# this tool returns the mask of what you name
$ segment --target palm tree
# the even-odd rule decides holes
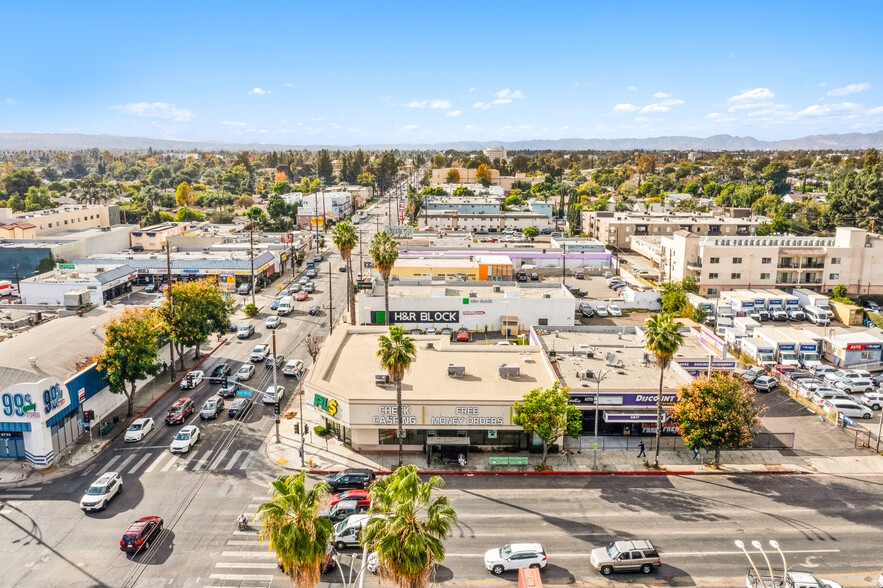
[[[646,320],[644,326],[644,331],[646,342],[646,348],[654,354],[656,362],[660,369],[659,388],[657,402],[657,416],[656,443],[654,461],[654,466],[658,468],[659,464],[659,449],[662,426],[662,400],[663,380],[665,371],[669,366],[675,353],[683,343],[683,336],[678,330],[678,324],[673,321],[673,314],[669,313],[655,314]]]
[[[334,244],[338,249],[342,258],[346,262],[347,290],[347,302],[352,326],[356,324],[355,309],[355,298],[353,289],[352,270],[352,262],[351,255],[353,250],[358,242],[358,236],[354,225],[347,219],[333,227],[332,238]]]
[[[379,347],[376,354],[380,359],[382,367],[386,370],[396,387],[396,393],[399,453],[398,454],[398,466],[401,467],[403,463],[402,410],[402,383],[405,372],[409,370],[411,362],[416,358],[416,347],[412,338],[407,337],[404,327],[392,325],[389,329],[389,336],[383,335],[379,337]]]
[[[385,322],[388,326],[390,322],[389,307],[389,277],[392,269],[398,256],[398,243],[392,239],[388,233],[384,230],[376,233],[372,239],[370,246],[369,253],[385,285],[384,291],[385,303]]]
[[[270,550],[274,551],[284,571],[299,588],[313,588],[320,579],[322,562],[333,531],[332,521],[317,516],[325,501],[329,487],[322,481],[307,491],[305,483],[305,470],[298,474],[279,478],[271,483],[271,500],[258,507],[255,518],[263,523],[258,540],[268,541]]]
[[[368,549],[377,553],[381,576],[391,579],[398,588],[425,588],[429,583],[429,577],[435,565],[442,562],[445,557],[444,541],[449,537],[452,525],[457,522],[457,515],[446,496],[433,499],[433,491],[444,486],[444,482],[440,476],[434,476],[427,482],[422,482],[418,476],[416,466],[409,465],[397,469],[395,473],[376,481],[371,488],[372,505],[368,514],[386,515],[370,518],[363,535],[363,541]]]

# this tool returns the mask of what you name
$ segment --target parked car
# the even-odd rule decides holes
[[[304,284],[303,289],[305,293],[313,293],[315,288],[313,282],[306,282],[308,283]]]
[[[244,364],[236,371],[235,376],[236,380],[241,381],[246,381],[250,379],[254,374],[256,370],[254,364]]]
[[[880,315],[880,308],[879,304],[873,301],[869,300],[862,300],[862,307],[867,311],[873,312]]]
[[[523,568],[545,568],[547,564],[547,556],[542,545],[538,543],[525,543],[521,544],[508,544],[502,547],[489,550],[485,553],[484,559],[486,568],[496,575],[500,575],[505,571]]]
[[[308,282],[309,282],[310,278],[306,277],[307,276],[303,276],[299,279],[298,283],[301,287],[302,286]]]
[[[124,533],[120,543],[120,550],[125,552],[134,553],[148,550],[151,542],[158,538],[163,528],[163,518],[155,516],[150,516],[139,519],[131,524]]]
[[[470,339],[470,334],[467,328],[461,328],[457,331],[456,340],[459,342],[468,342]]]
[[[84,511],[104,510],[115,496],[123,490],[123,482],[120,474],[116,472],[106,472],[99,477],[86,491],[80,502],[80,508]]]
[[[614,304],[607,305],[607,310],[608,314],[612,317],[622,317],[622,312],[619,306]]]
[[[289,295],[293,295],[296,294],[301,291],[302,287],[299,283],[295,283],[293,284],[292,284],[289,290]]]
[[[136,442],[142,440],[154,427],[154,420],[151,418],[139,418],[132,422],[127,430],[124,438],[125,442]]]
[[[763,392],[769,392],[774,388],[778,386],[778,382],[774,377],[764,375],[759,377],[754,380],[753,385],[756,390]]]
[[[347,270],[346,265],[342,265],[340,266],[338,271],[341,273],[345,273]]]
[[[355,514],[361,514],[367,512],[368,506],[359,504],[357,500],[343,500],[332,506],[326,511],[319,514],[318,518],[326,518],[335,523],[342,521]]]
[[[320,307],[316,305],[312,305],[309,309],[308,314],[311,316],[316,316],[320,314]]]
[[[329,500],[329,506],[332,506],[343,500],[352,500],[356,501],[363,506],[370,506],[371,502],[370,498],[370,494],[367,490],[359,489],[352,489],[354,490],[349,490],[332,495]]]
[[[353,468],[349,468],[334,474],[329,474],[325,476],[324,480],[330,487],[332,493],[336,493],[344,490],[357,489],[367,490],[370,484],[374,482],[375,478],[374,472],[369,469]]]
[[[870,419],[873,415],[873,410],[869,407],[858,404],[852,400],[841,399],[837,398],[833,398],[825,401],[821,406],[827,410],[837,412],[847,417],[854,418]]]
[[[200,431],[195,425],[189,425],[184,427],[177,433],[170,446],[171,453],[186,453],[190,451],[199,439]]]
[[[145,287],[144,292],[149,293],[156,293],[158,288],[156,283],[155,282],[151,282]]]
[[[270,352],[270,344],[263,343],[256,346],[252,351],[250,357],[250,362],[255,363],[260,362],[266,359]]]
[[[206,400],[200,412],[200,418],[203,420],[210,419],[214,419],[224,410],[224,399],[219,395],[215,395]]]
[[[828,365],[820,364],[813,367],[809,370],[813,375],[822,376],[827,373],[832,373],[837,371],[837,368]]]
[[[644,574],[648,574],[661,565],[661,559],[656,549],[649,540],[633,540],[629,541],[616,541],[603,548],[592,549],[590,556],[590,561],[593,567],[607,577],[614,572],[633,571],[639,571]]]
[[[225,362],[216,366],[212,371],[209,377],[209,382],[213,384],[219,384],[223,382],[223,378],[230,375],[231,371],[229,363]]]
[[[251,405],[252,401],[250,397],[244,396],[236,398],[230,405],[228,412],[228,416],[234,419],[242,417],[247,412]]]
[[[758,367],[750,367],[739,375],[740,379],[748,383],[754,383],[756,379],[761,376],[766,375],[766,371],[762,368]]]
[[[312,279],[316,278],[318,274],[317,270],[310,268],[312,269],[308,269],[306,273],[306,277]]]
[[[595,311],[591,304],[585,302],[580,304],[580,312],[583,318],[591,318],[595,315]]]
[[[304,366],[302,361],[298,359],[293,359],[288,361],[285,365],[282,370],[282,374],[288,376],[293,376],[300,377],[302,374]]]
[[[874,410],[880,410],[883,405],[883,392],[877,391],[873,392],[864,394],[858,399],[862,404],[871,408]]]
[[[595,314],[599,317],[607,317],[608,313],[606,305],[602,304],[596,304],[595,307]]]
[[[299,301],[303,301],[307,300],[308,296],[308,294],[306,290],[296,293],[295,300]]]
[[[250,324],[246,324],[240,326],[237,331],[237,339],[246,339],[250,337],[255,332],[254,327]]]
[[[852,397],[844,391],[831,388],[821,388],[812,392],[810,399],[819,406],[823,406],[826,401],[835,399],[839,399],[853,401]]]
[[[184,397],[182,397],[170,408],[165,420],[167,424],[181,424],[194,410],[194,403],[192,399]]]
[[[450,328],[445,327],[441,329],[440,334],[444,336],[449,336],[449,337],[453,335],[453,330]]]
[[[269,317],[265,323],[265,327],[269,329],[275,329],[281,325],[281,317],[274,315]]]
[[[192,389],[200,384],[204,378],[204,372],[199,370],[195,370],[187,373],[182,380],[179,387],[183,390]]]
[[[847,391],[852,394],[859,393],[868,393],[873,392],[875,387],[873,382],[869,379],[865,378],[847,378],[836,383],[835,386]]]

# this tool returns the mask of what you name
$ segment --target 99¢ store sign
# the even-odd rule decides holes
[[[36,402],[33,398],[31,393],[6,392],[0,395],[0,406],[2,406],[2,412],[5,417],[16,417],[30,419],[41,419],[41,414],[48,416],[57,410],[68,405],[63,385],[56,383],[43,390],[40,398],[42,411],[38,409]]]

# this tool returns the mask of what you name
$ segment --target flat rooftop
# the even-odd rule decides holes
[[[447,336],[413,335],[417,349],[416,359],[403,380],[403,401],[513,401],[522,399],[525,394],[535,388],[552,386],[554,380],[539,348],[534,346],[485,346],[451,343]],[[341,326],[326,341],[314,367],[308,373],[306,383],[314,388],[323,389],[352,401],[375,401],[380,398],[390,401],[395,395],[390,387],[380,387],[375,384],[375,374],[384,371],[376,355],[378,337],[388,332],[385,328]],[[504,380],[499,374],[499,364],[519,365],[520,377]],[[465,366],[465,376],[457,378],[447,377],[448,364]],[[432,343],[432,349],[427,349],[427,343]]]
[[[433,298],[440,297],[469,298],[471,293],[475,293],[478,298],[529,298],[540,299],[546,297],[573,300],[573,295],[559,284],[551,284],[546,287],[538,286],[525,287],[509,286],[500,286],[499,291],[494,291],[493,284],[489,283],[480,285],[448,286],[397,285],[391,282],[389,290],[390,298]]]
[[[538,335],[546,352],[555,351],[559,376],[564,384],[572,388],[585,388],[594,392],[597,384],[585,377],[580,377],[577,373],[591,370],[596,373],[601,370],[610,370],[603,380],[601,386],[601,392],[621,392],[651,390],[658,390],[659,371],[650,352],[646,350],[643,340],[635,327],[616,327],[591,331],[570,331],[559,329],[556,336],[556,327],[549,327],[549,334]],[[708,360],[708,350],[700,345],[697,333],[684,331],[684,344],[674,359]],[[672,390],[685,383],[673,370],[669,369],[664,373],[663,388]],[[609,365],[607,355],[612,353],[616,360],[617,368]],[[593,358],[586,357],[589,350],[595,354]]]

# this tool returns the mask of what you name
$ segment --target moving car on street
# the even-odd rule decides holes
[[[132,422],[132,423],[127,430],[124,438],[125,442],[136,442],[142,440],[154,427],[154,420],[151,418],[139,418]]]
[[[273,315],[275,316],[269,316],[265,323],[265,327],[268,329],[275,329],[281,325],[281,317]]]
[[[200,418],[203,420],[217,418],[224,408],[224,400],[220,395],[216,395],[209,398],[204,404],[200,412]]]
[[[370,494],[367,490],[357,489],[353,489],[334,494],[331,496],[328,502],[329,506],[333,506],[339,502],[346,500],[352,500],[357,501],[360,506],[370,506],[371,502],[370,498]]]
[[[304,301],[308,298],[308,294],[306,290],[299,292],[294,298],[298,301]]]
[[[486,568],[496,575],[500,575],[505,571],[523,568],[545,568],[547,564],[547,556],[542,545],[538,543],[525,543],[521,544],[508,544],[500,548],[488,550],[485,554],[484,559]]]
[[[244,324],[239,327],[237,331],[237,339],[246,339],[250,337],[255,332],[254,327],[250,324]]]
[[[116,472],[107,472],[100,476],[87,490],[80,502],[81,509],[85,511],[104,510],[115,496],[122,491],[122,487],[123,483],[120,474]]]
[[[204,378],[204,371],[195,370],[190,372],[185,375],[180,384],[180,388],[184,390],[190,389],[194,388],[200,384]]]
[[[235,374],[236,381],[247,381],[254,375],[255,371],[255,365],[248,363],[250,364],[243,364]]]
[[[647,575],[662,564],[657,551],[649,540],[633,540],[631,541],[614,541],[604,548],[598,548],[591,551],[590,559],[591,565],[603,575],[608,576],[613,572],[638,571]]]
[[[216,366],[211,373],[209,377],[209,382],[213,384],[218,384],[222,383],[222,378],[230,375],[231,371],[230,365],[225,362]]]
[[[299,377],[303,371],[303,362],[298,359],[293,359],[288,361],[282,369],[282,374],[286,376],[295,376]]]
[[[186,453],[190,451],[199,439],[200,431],[195,425],[189,425],[184,427],[177,433],[170,446],[171,453]]]
[[[129,553],[136,553],[148,550],[152,541],[158,539],[163,527],[163,518],[155,516],[141,518],[134,522],[128,527],[120,541],[120,550]]]
[[[255,363],[260,362],[266,359],[270,352],[270,344],[263,343],[256,346],[252,351],[250,357],[250,362]]]
[[[240,418],[246,414],[250,407],[252,402],[250,397],[246,396],[242,396],[236,398],[231,404],[228,410],[228,417],[235,419]]]
[[[182,397],[171,407],[165,419],[167,424],[182,424],[187,417],[194,412],[194,403],[192,399],[184,397]]]

